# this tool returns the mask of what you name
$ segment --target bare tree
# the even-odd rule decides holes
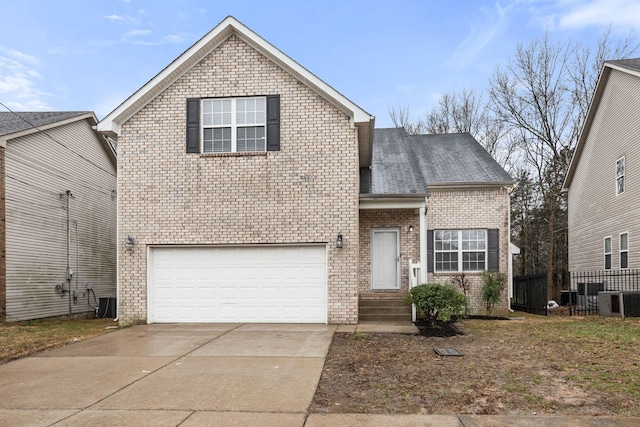
[[[566,207],[561,192],[562,183],[574,148],[577,142],[605,55],[612,52],[623,57],[636,49],[630,38],[613,49],[608,31],[600,41],[594,55],[590,49],[569,43],[552,43],[547,34],[525,46],[518,46],[515,56],[503,67],[498,67],[490,81],[489,92],[495,114],[505,125],[510,138],[517,141],[523,155],[524,167],[533,173],[545,212],[547,225],[547,248],[546,252],[550,299],[557,297],[561,284],[556,279],[555,263],[556,235],[558,229],[566,229],[566,224],[558,223],[559,218],[566,218],[564,211]]]
[[[510,137],[505,132],[505,126],[493,113],[488,104],[483,92],[477,92],[472,89],[463,88],[460,92],[452,94],[446,94],[441,97],[437,105],[427,112],[424,121],[411,119],[408,107],[399,107],[390,109],[389,114],[395,127],[404,128],[407,134],[439,134],[468,132],[474,136],[505,169],[510,170],[514,163],[513,158],[515,147]]]
[[[404,128],[405,132],[410,135],[419,134],[425,133],[425,128],[423,123],[419,121],[413,121],[410,117],[409,107],[403,107],[399,106],[396,108],[389,108],[389,114],[393,124],[397,128]]]

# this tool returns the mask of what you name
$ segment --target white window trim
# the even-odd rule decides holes
[[[474,228],[472,229],[438,229],[434,230],[433,245],[433,269],[435,273],[453,273],[466,272],[470,273],[486,271],[488,266],[488,229],[478,229]],[[463,254],[466,252],[483,252],[480,250],[462,250],[462,231],[482,231],[484,234],[485,249],[484,247],[484,260],[485,268],[482,270],[463,270]],[[436,250],[436,233],[443,231],[454,231],[458,233],[458,247],[457,251],[445,250]],[[457,252],[458,256],[457,264],[458,262],[457,270],[439,270],[437,267],[437,253],[450,253],[452,252]]]
[[[204,129],[212,129],[231,128],[231,153],[237,153],[237,129],[240,127],[264,127],[264,150],[247,152],[266,152],[267,148],[266,135],[267,116],[266,107],[266,96],[250,96],[246,97],[235,97],[213,98],[205,98],[201,99],[200,112],[200,140],[201,142],[200,153],[210,154],[204,151]],[[245,123],[239,126],[238,127],[236,113],[237,113],[236,104],[239,99],[247,100],[250,99],[264,99],[265,105],[265,120],[261,123]],[[213,100],[219,101],[230,100],[231,102],[231,124],[214,125],[206,126],[204,124],[204,103]]]
[[[603,240],[603,269],[606,270],[611,270],[613,265],[612,261],[613,243],[612,236],[605,236]],[[606,257],[608,254],[611,258],[610,266],[611,267],[607,268],[606,263]],[[609,252],[606,252],[606,242],[608,238],[610,242],[610,245]]]
[[[621,195],[622,193],[623,195],[626,190],[626,160],[624,155],[616,160],[615,169],[616,178],[615,181],[615,187],[616,195]],[[620,175],[618,175],[618,164],[621,160],[622,161],[623,169],[623,173]],[[618,183],[618,179],[622,177],[623,186],[623,190],[619,192]]]
[[[629,267],[629,232],[628,231],[619,233],[619,241],[618,239],[619,247],[619,268],[622,269],[628,269]],[[621,237],[624,235],[628,236],[627,237],[627,248],[623,250],[622,248],[621,241]],[[626,267],[622,267],[622,253],[626,251],[627,257],[627,265]]]

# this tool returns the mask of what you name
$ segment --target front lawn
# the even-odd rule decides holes
[[[311,410],[323,413],[416,413],[443,414],[513,414],[640,415],[640,319],[622,319],[595,317],[536,316],[517,313],[526,320],[463,320],[456,325],[464,334],[451,337],[433,337],[386,334],[336,334],[329,353]],[[455,348],[463,353],[463,357],[439,356],[433,350],[437,347]]]

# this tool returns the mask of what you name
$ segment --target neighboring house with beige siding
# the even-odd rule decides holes
[[[116,158],[114,148],[92,128],[98,121],[92,112],[0,112],[0,225],[0,243],[2,250],[0,261],[0,307],[6,311],[6,322],[89,312],[95,310],[101,297],[116,297]]]
[[[564,184],[564,189],[568,194],[569,268],[571,272],[601,270],[640,269],[640,166],[640,58],[605,62],[596,89],[595,93]]]
[[[455,269],[472,268],[474,277],[486,267],[506,272],[508,243],[508,190],[513,180],[503,171],[486,182],[474,182],[485,167],[496,173],[496,164],[470,136],[450,138],[449,142],[464,139],[457,151],[444,157],[439,173],[453,167],[456,177],[472,171],[467,180],[446,181],[454,193],[432,196],[456,218],[477,217],[477,221],[438,223],[438,211],[431,211],[426,171],[432,163],[418,164],[433,146],[419,137],[413,149],[392,154],[408,137],[400,130],[374,130],[374,117],[233,18],[228,17],[103,119],[97,129],[118,141],[118,316],[123,323],[186,322],[257,322],[358,323],[360,305],[364,300],[401,299],[408,290],[410,273],[421,282],[428,280],[426,262],[430,245],[450,245],[454,235],[476,248],[462,253],[433,249],[433,260],[440,259],[438,280],[445,280],[456,259]],[[465,212],[459,209],[478,194],[479,203]],[[441,241],[427,239],[429,229],[437,233]]]

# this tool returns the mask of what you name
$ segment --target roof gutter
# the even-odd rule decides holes
[[[475,182],[471,183],[467,182],[450,182],[428,183],[429,189],[438,190],[447,189],[451,190],[466,189],[485,189],[492,188],[511,187],[516,183],[512,181],[494,182]]]
[[[426,200],[429,196],[429,193],[415,193],[411,194],[359,194],[359,209],[418,209],[426,207]]]

